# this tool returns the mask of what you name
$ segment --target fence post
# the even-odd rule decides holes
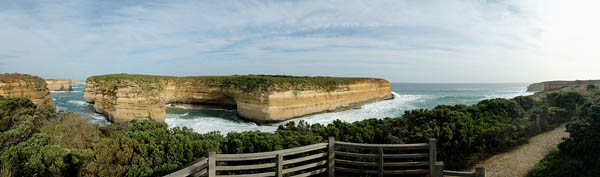
[[[379,177],[383,177],[384,173],[384,162],[383,151],[383,147],[379,147],[378,150],[378,157],[379,173]]]
[[[328,165],[329,177],[335,177],[335,137],[331,136],[328,140]]]
[[[435,174],[435,164],[437,160],[436,157],[437,152],[436,151],[436,146],[437,140],[433,138],[429,139],[429,161],[430,169],[429,167],[430,173],[430,175],[428,176],[433,177]]]
[[[435,165],[435,171],[436,169],[435,176],[433,177],[443,177],[443,172],[444,166],[443,162],[439,161],[441,162],[436,162]]]
[[[210,150],[208,156],[208,177],[215,177],[216,175],[216,151],[214,150]]]
[[[279,154],[276,155],[277,159],[277,177],[281,177],[283,176],[282,172],[283,166],[283,155],[279,153]]]
[[[536,119],[535,121],[537,130],[539,131],[537,132],[541,132],[542,131],[541,127],[540,118],[540,114],[538,114],[540,113],[536,114]]]
[[[477,165],[475,173],[476,175],[476,177],[485,177],[485,167],[484,169],[483,165],[479,164],[480,165]]]

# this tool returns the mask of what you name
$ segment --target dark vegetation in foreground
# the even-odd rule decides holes
[[[408,111],[400,118],[372,119],[349,123],[337,121],[329,125],[298,123],[291,122],[284,126],[280,126],[276,132],[252,132],[230,133],[226,136],[216,133],[198,134],[187,128],[168,128],[166,123],[152,122],[135,122],[97,127],[73,113],[54,113],[53,108],[38,108],[27,99],[19,98],[0,98],[0,176],[161,176],[185,167],[190,163],[203,156],[211,149],[216,149],[220,153],[246,153],[278,150],[312,144],[325,141],[330,136],[335,136],[337,140],[361,143],[424,143],[430,138],[438,139],[438,159],[443,160],[448,168],[459,169],[468,167],[493,154],[508,150],[517,145],[526,141],[537,132],[532,123],[536,114],[541,115],[545,129],[551,128],[576,116],[578,112],[577,108],[589,99],[591,95],[574,92],[559,92],[555,93],[540,93],[533,96],[519,97],[512,99],[498,99],[484,100],[474,105],[439,106],[432,110],[424,109]],[[586,105],[585,110],[593,109]],[[599,114],[595,109],[594,115]]]
[[[552,152],[541,161],[529,172],[528,177],[567,177],[571,176],[586,177],[596,177],[600,176],[600,99],[596,99],[585,104],[582,108],[582,112],[578,118],[572,121],[567,124],[567,130],[570,134],[569,138],[558,146],[558,150]]]

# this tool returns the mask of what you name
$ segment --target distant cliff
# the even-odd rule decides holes
[[[29,99],[35,104],[39,106],[46,105],[54,107],[54,102],[46,85],[46,82],[42,78],[25,74],[0,74],[0,96],[9,97],[24,97]]]
[[[46,79],[46,81],[48,89],[52,90],[53,91],[72,91],[72,85],[75,84],[75,81],[70,79]]]
[[[593,85],[600,86],[600,80],[577,80],[575,81],[550,81],[538,83],[535,83],[528,86],[527,91],[543,91],[554,90],[570,86],[584,86]]]
[[[112,122],[121,122],[136,119],[147,119],[159,121],[163,121],[165,116],[166,104],[171,103],[209,104],[217,105],[236,106],[239,115],[254,121],[264,123],[281,121],[310,114],[331,111],[336,111],[356,107],[379,100],[392,98],[389,82],[383,79],[363,78],[307,77],[250,75],[246,76],[207,76],[185,77],[116,74],[112,75],[94,76],[87,79],[84,91],[84,99],[90,103],[94,103],[95,110],[106,115]]]

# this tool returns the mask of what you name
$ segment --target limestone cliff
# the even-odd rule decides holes
[[[72,85],[76,83],[75,82],[74,80],[66,79],[46,79],[46,81],[48,89],[52,90],[53,91],[72,91]]]
[[[550,81],[538,83],[536,83],[529,85],[527,91],[545,91],[554,90],[570,86],[575,86],[600,85],[600,80],[578,80],[574,81]]]
[[[194,77],[176,77],[137,75],[122,75],[108,75],[91,77],[87,79],[84,91],[84,99],[90,103],[94,103],[94,107],[97,112],[105,114],[112,122],[121,122],[136,119],[145,119],[163,121],[165,116],[166,104],[173,103],[207,104],[218,105],[236,106],[239,115],[254,121],[264,123],[281,121],[310,114],[347,109],[356,107],[379,100],[392,98],[389,82],[383,79],[361,78],[307,77],[275,76],[216,76]]]
[[[23,74],[18,74],[0,74],[0,96],[9,97],[24,97],[29,99],[35,104],[39,106],[48,106],[55,107],[54,102],[46,85],[46,82],[40,77]]]

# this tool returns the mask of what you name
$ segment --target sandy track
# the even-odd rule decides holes
[[[566,132],[565,123],[555,129],[535,136],[530,139],[528,144],[522,145],[509,152],[496,155],[482,162],[486,170],[486,177],[521,177],[526,176],[528,171],[546,155],[552,150],[556,149],[558,144],[563,141],[563,137],[568,137],[568,133]],[[472,169],[468,171],[474,171]]]

